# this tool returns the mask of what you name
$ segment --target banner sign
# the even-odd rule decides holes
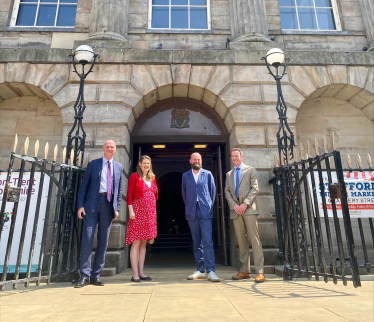
[[[351,218],[369,218],[374,217],[374,173],[370,171],[365,172],[344,172],[344,179],[346,187],[349,209]],[[327,174],[324,170],[322,174],[323,178],[323,183],[325,191],[326,206],[329,217],[333,217],[332,207],[329,190],[329,183]],[[318,173],[314,173],[314,178],[317,191],[317,197],[319,205],[319,213],[322,218],[324,216],[322,202],[322,193]],[[340,199],[335,200],[338,217],[342,218],[342,209]],[[332,183],[337,184],[336,172],[331,172]],[[308,178],[310,191],[312,194],[312,187],[309,174]]]
[[[24,216],[30,178],[30,173],[24,173],[22,181],[21,189],[16,220],[8,268],[8,272],[14,272],[16,264]],[[40,182],[40,173],[36,172],[34,178],[32,187],[30,204],[25,236],[21,261],[21,268],[20,272],[26,272],[27,267],[35,215],[36,205]],[[32,272],[37,271],[44,223],[49,184],[50,177],[45,174],[41,200],[34,251],[32,262]],[[8,240],[9,236],[9,232],[12,220],[14,202],[6,202],[5,213],[0,215],[4,216],[5,221],[0,242],[0,273],[2,273]],[[0,205],[1,205],[3,197],[7,174],[6,172],[0,172]],[[10,182],[10,187],[17,187],[20,174],[17,172],[12,174]]]

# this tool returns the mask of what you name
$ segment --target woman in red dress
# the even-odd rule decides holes
[[[151,277],[144,275],[144,264],[146,252],[146,244],[148,240],[154,239],[157,235],[156,205],[156,201],[158,197],[158,191],[154,174],[152,170],[151,157],[144,155],[141,157],[135,173],[130,176],[128,184],[127,201],[129,212],[129,219],[126,237],[126,245],[132,244],[130,252],[130,258],[133,274],[131,281],[136,282],[143,280],[150,281]]]

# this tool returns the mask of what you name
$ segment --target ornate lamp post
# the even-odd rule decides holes
[[[68,56],[71,57],[74,71],[80,78],[80,83],[78,95],[76,101],[74,105],[74,110],[75,114],[74,119],[74,123],[71,129],[68,134],[67,147],[67,151],[65,161],[66,165],[70,157],[70,153],[73,152],[74,154],[74,160],[73,164],[77,165],[79,155],[81,152],[81,160],[83,160],[85,145],[86,132],[84,131],[82,122],[83,118],[83,114],[85,110],[86,106],[84,100],[84,82],[89,73],[91,73],[96,60],[100,56],[97,54],[95,54],[91,47],[86,45],[82,45],[77,48],[73,54]],[[77,71],[77,63],[81,65],[81,73]],[[85,72],[85,66],[89,63],[92,65],[90,65],[87,72]],[[74,145],[74,151],[72,149]]]
[[[261,58],[265,61],[266,65],[269,72],[274,78],[276,82],[278,95],[276,109],[278,113],[279,117],[279,128],[277,134],[276,133],[277,138],[279,157],[280,160],[285,160],[284,165],[293,158],[293,149],[295,145],[294,135],[288,124],[287,119],[287,111],[288,107],[283,97],[281,85],[281,81],[282,77],[286,74],[287,64],[290,59],[286,57],[282,50],[277,48],[273,48],[268,51],[266,56]]]

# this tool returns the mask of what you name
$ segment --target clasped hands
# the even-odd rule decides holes
[[[80,207],[78,210],[78,217],[79,219],[83,219],[83,216],[87,215],[86,214],[84,208],[85,207]],[[119,212],[118,209],[115,213],[115,215],[113,219],[111,220],[114,221],[119,216]]]
[[[235,205],[233,208],[234,211],[239,215],[243,215],[245,212],[248,206],[246,203],[242,203],[239,207],[239,205]]]

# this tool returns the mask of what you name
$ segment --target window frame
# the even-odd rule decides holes
[[[279,1],[278,2],[278,9],[285,8],[295,8],[296,10],[296,15],[297,19],[298,29],[286,29],[282,28],[282,24],[281,27],[282,31],[289,31],[302,32],[309,31],[318,32],[320,33],[325,32],[342,31],[342,29],[337,1],[338,0],[331,0],[331,7],[316,7],[315,2],[315,0],[311,0],[313,1],[313,7],[311,6],[298,6],[297,4],[297,0],[295,0],[295,6],[280,6]],[[316,24],[318,28],[319,29],[300,29],[300,25],[299,16],[297,8],[313,8],[316,16]],[[318,8],[332,8],[333,12],[333,16],[336,28],[337,29],[320,29],[319,26],[316,9]],[[281,14],[279,9],[279,14],[281,21]]]
[[[148,30],[152,32],[153,30],[164,31],[179,31],[183,33],[187,31],[195,31],[199,32],[206,31],[210,31],[211,29],[211,19],[210,0],[206,0],[207,2],[206,9],[207,7],[207,29],[194,29],[190,28],[190,10],[188,10],[188,20],[189,28],[182,28],[184,29],[176,28],[152,28],[152,9],[153,7],[152,0],[148,0]],[[170,11],[172,7],[186,7],[190,8],[191,7],[190,2],[190,0],[188,0],[188,4],[187,5],[171,5],[171,0],[169,0],[169,5],[155,5],[156,7],[158,6],[162,7],[169,6],[169,26],[171,26],[171,15]],[[206,7],[204,6],[191,6],[194,7]]]
[[[36,4],[38,5],[37,10],[35,15],[34,24],[33,26],[22,26],[16,25],[17,20],[19,12],[21,1],[22,0],[14,0],[14,4],[11,16],[10,23],[10,27],[19,29],[30,28],[41,29],[41,28],[45,29],[47,28],[63,30],[70,30],[75,27],[75,21],[73,26],[56,26],[58,16],[58,12],[60,7],[60,0],[56,0],[58,1],[53,3],[53,4],[57,5],[54,25],[52,26],[41,26],[35,25],[37,20],[39,9],[40,0],[36,2],[30,2],[30,4]],[[77,0],[77,3],[64,3],[63,6],[66,5],[76,4],[78,10],[78,1],[80,0]],[[42,2],[42,4],[51,4],[48,2]],[[27,1],[24,3],[28,3]]]

